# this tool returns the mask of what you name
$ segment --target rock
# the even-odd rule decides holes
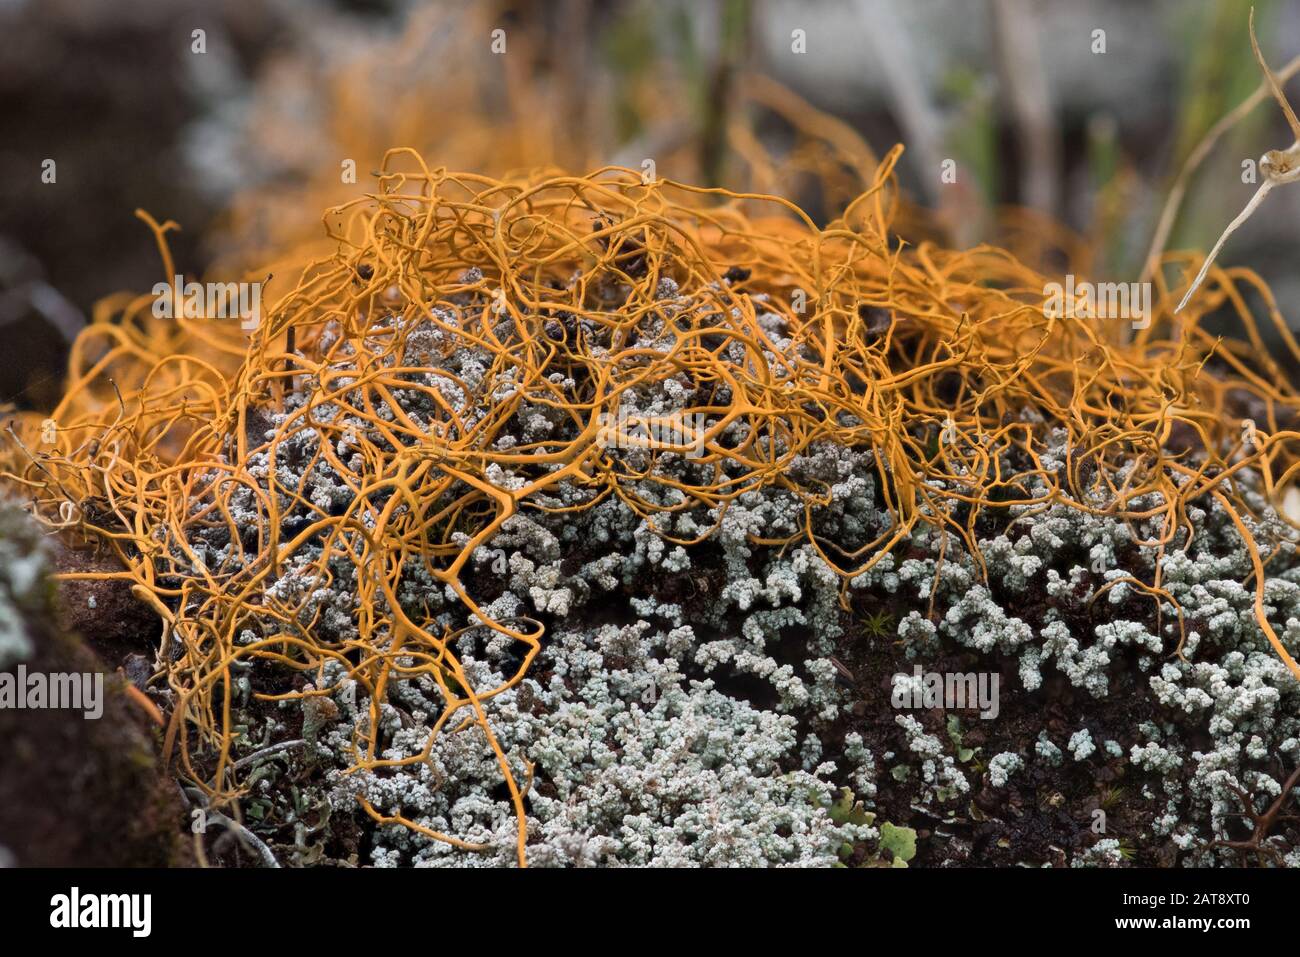
[[[56,619],[54,586],[46,575],[49,558],[39,530],[19,508],[0,503],[0,540],[6,547],[0,557],[0,610],[25,637],[26,649],[20,659],[0,664],[14,677],[22,666],[27,675],[59,673],[103,674],[102,715],[96,719],[71,708],[18,709],[0,706],[0,846],[6,859],[19,866],[173,866],[191,863],[189,847],[183,838],[184,813],[175,784],[161,770],[155,747],[156,730],[126,698],[123,679],[104,665],[79,638],[63,630]],[[37,562],[41,573],[31,582],[25,580],[25,562]]]

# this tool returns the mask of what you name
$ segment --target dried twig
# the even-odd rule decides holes
[[[1291,146],[1284,150],[1269,150],[1259,161],[1259,170],[1266,178],[1243,210],[1226,228],[1203,263],[1195,279],[1174,311],[1180,312],[1201,284],[1225,242],[1255,211],[1275,186],[1294,182],[1300,178],[1300,123],[1281,88],[1277,77],[1268,66],[1259,47],[1254,28],[1252,7],[1249,24],[1249,30],[1253,52],[1272,94],[1281,107],[1293,134],[1294,140]]]
[[[305,739],[295,739],[277,743],[260,749],[234,762],[233,769],[237,770],[252,764],[256,761],[305,744]]]
[[[1282,855],[1268,842],[1269,832],[1276,823],[1300,819],[1294,812],[1282,813],[1289,798],[1300,779],[1300,767],[1296,767],[1283,786],[1279,794],[1265,812],[1256,812],[1254,805],[1254,796],[1231,784],[1225,784],[1237,796],[1243,807],[1243,811],[1239,816],[1247,819],[1253,826],[1251,838],[1242,841],[1214,840],[1210,846],[1229,848],[1242,853],[1254,852],[1262,865],[1267,855],[1278,861]]]

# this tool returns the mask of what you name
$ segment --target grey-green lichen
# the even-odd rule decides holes
[[[865,800],[905,779],[927,807],[960,808],[980,782],[956,744],[911,714],[891,715],[889,741],[867,743],[832,656],[864,637],[846,632],[846,607],[860,596],[897,607],[899,659],[921,662],[958,650],[994,668],[1009,660],[1019,683],[1003,694],[1043,695],[1052,681],[1064,681],[1085,703],[1107,701],[1123,668],[1141,676],[1138,692],[1162,720],[1096,746],[1089,728],[1040,729],[1023,753],[999,752],[987,768],[991,786],[1010,787],[1026,763],[1052,774],[1106,760],[1122,762],[1144,778],[1144,800],[1161,803],[1155,830],[1184,853],[1184,863],[1228,863],[1231,855],[1215,845],[1240,809],[1236,788],[1269,800],[1282,786],[1266,765],[1277,756],[1295,763],[1300,691],[1254,621],[1250,561],[1231,522],[1213,501],[1189,506],[1194,541],[1181,532],[1160,551],[1141,544],[1161,537],[1156,519],[1128,522],[1061,504],[1007,506],[998,521],[976,529],[983,565],[957,539],[923,523],[872,568],[843,583],[805,536],[806,502],[788,487],[749,490],[718,506],[688,502],[672,480],[720,480],[685,455],[666,453],[653,463],[655,479],[628,483],[648,514],[637,514],[615,496],[581,509],[591,491],[560,481],[509,520],[471,559],[477,582],[496,582],[489,594],[474,596],[493,620],[535,616],[548,625],[542,653],[523,683],[491,700],[491,722],[519,781],[534,767],[530,806],[530,857],[545,864],[829,864],[845,839],[825,810],[833,793],[847,783]],[[428,761],[386,773],[345,774],[354,733],[369,714],[363,690],[332,665],[323,676],[339,714],[315,733],[312,757],[329,770],[328,797],[334,814],[355,813],[358,793],[379,809],[493,848],[469,855],[395,825],[382,828],[374,841],[373,864],[499,865],[513,860],[514,820],[494,758],[477,728],[440,736]],[[817,443],[790,464],[789,477],[826,495],[811,513],[813,535],[851,554],[892,529],[872,451]],[[500,684],[516,665],[517,647],[469,617],[454,593],[409,561],[396,598],[434,630],[463,631],[458,650],[470,679],[482,688]],[[338,558],[326,588],[299,573],[320,557],[309,544],[283,565],[266,590],[332,639],[355,639],[356,566]],[[479,413],[460,382],[488,395],[513,395],[518,383],[469,349],[442,356],[436,331],[392,321],[412,362],[472,428]],[[281,461],[252,455],[250,474],[300,494],[279,496],[287,520],[300,522],[339,504],[347,488],[317,454],[321,436],[308,426],[280,442]],[[1292,653],[1300,653],[1300,571],[1293,532],[1254,495],[1251,530],[1270,549],[1265,608]],[[380,711],[387,758],[420,754],[443,705],[432,682],[420,677],[395,681]],[[498,447],[569,437],[573,424],[551,407],[522,401],[514,430],[496,439]],[[666,414],[690,407],[689,389],[674,381],[629,389],[621,400],[630,414]],[[216,525],[191,544],[207,568],[242,567],[256,556]],[[257,496],[246,488],[232,498],[232,515],[240,525],[258,521]],[[643,449],[610,449],[634,473],[653,464]],[[507,490],[525,482],[524,472],[494,466],[487,479]],[[1040,458],[1044,471],[1065,467],[1064,434]],[[1141,593],[1127,579],[1152,582],[1157,574],[1173,603]],[[410,416],[428,414],[427,395],[397,392]],[[327,405],[313,412],[359,430],[367,424]],[[747,425],[737,420],[722,438],[744,443]],[[345,463],[358,452],[343,439],[334,452]],[[1159,508],[1153,493],[1130,504],[1134,510]],[[1030,481],[1024,497],[1050,495],[1047,485]],[[1114,863],[1110,848],[1082,856]],[[666,289],[664,308],[685,308]],[[703,547],[673,543],[706,536]],[[317,462],[305,475],[292,462]],[[302,401],[290,394],[284,416]]]

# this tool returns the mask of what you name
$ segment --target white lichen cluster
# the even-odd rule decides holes
[[[1097,744],[1086,727],[1069,735],[1070,766],[1123,759],[1159,787],[1157,830],[1199,861],[1227,861],[1207,843],[1225,834],[1239,787],[1265,798],[1281,787],[1266,765],[1273,757],[1298,760],[1300,692],[1253,619],[1249,561],[1227,517],[1213,504],[1190,509],[1196,540],[1168,542],[1159,559],[1162,585],[1181,604],[1186,635],[1178,658],[1178,611],[1125,580],[1151,581],[1157,571],[1156,520],[1127,523],[1060,504],[1009,507],[1009,521],[978,531],[983,567],[953,537],[922,526],[871,569],[843,584],[803,533],[810,516],[814,535],[850,554],[891,529],[872,453],[823,443],[811,445],[786,471],[791,486],[816,487],[824,499],[809,515],[806,501],[785,485],[748,490],[717,506],[688,502],[674,482],[718,483],[731,466],[697,464],[686,454],[607,449],[625,468],[640,514],[615,495],[590,505],[592,490],[566,480],[549,488],[471,556],[480,607],[494,621],[533,617],[548,627],[541,653],[522,683],[490,700],[490,721],[518,781],[528,781],[529,857],[537,864],[830,864],[846,838],[826,812],[832,794],[845,783],[868,802],[881,786],[873,746],[897,780],[920,789],[917,801],[957,806],[973,789],[956,742],[934,733],[915,714],[896,715],[889,743],[841,730],[848,700],[831,657],[847,636],[841,597],[880,596],[908,608],[896,624],[901,657],[923,662],[947,648],[1016,662],[1021,694],[1040,692],[1055,674],[1091,701],[1105,700],[1126,661],[1145,679],[1139,690],[1167,718]],[[362,688],[334,664],[324,677],[340,714],[316,735],[314,758],[329,768],[335,813],[354,813],[361,794],[379,810],[490,848],[481,854],[460,851],[395,824],[381,828],[372,853],[374,864],[499,865],[514,860],[515,818],[495,757],[477,727],[439,734],[427,759],[380,772],[347,774],[356,732],[367,730],[370,709]],[[348,507],[366,464],[354,436],[383,441],[372,425],[329,403],[309,407],[309,381],[268,424],[267,437],[292,416],[300,427],[248,464],[259,487],[234,490],[230,511],[240,529],[257,529],[262,499],[277,495],[288,533]],[[410,381],[437,392],[471,430],[488,402],[519,395],[513,373],[429,326],[391,327],[403,346],[388,361],[426,368]],[[456,651],[477,687],[499,686],[518,666],[519,647],[470,616],[455,594],[414,559],[404,565],[396,595],[405,612],[435,632],[463,632]],[[262,599],[336,642],[357,639],[358,571],[349,555],[330,559],[328,581],[312,574],[323,544],[309,542],[279,566]],[[430,678],[395,678],[380,717],[384,758],[399,761],[422,753],[443,705]],[[1300,575],[1290,532],[1257,500],[1257,537],[1286,551],[1266,585],[1267,611],[1293,653],[1300,652]],[[256,549],[218,524],[172,555],[177,571],[235,572],[256,561]],[[575,423],[556,406],[521,399],[510,429],[493,439],[497,448],[573,438]],[[619,413],[663,416],[691,407],[693,388],[673,379],[624,391]],[[1063,766],[1063,752],[1043,728],[1028,753],[1000,752],[987,765],[990,786],[1012,788],[1027,759],[1050,770]],[[375,405],[379,418],[429,425],[437,410],[427,393],[413,387]],[[497,488],[520,488],[528,470],[493,467],[487,477]],[[659,291],[667,314],[694,308],[669,285]],[[1082,860],[1114,864],[1118,852],[1102,841]],[[1067,460],[1063,444],[1041,455],[1043,470],[1062,468]],[[739,419],[720,438],[736,446],[753,438]],[[637,348],[665,348],[668,326],[659,326]],[[325,444],[353,474],[341,476],[318,453]],[[1189,731],[1204,732],[1213,747],[1193,749]],[[246,638],[280,627],[269,615]],[[387,638],[381,626],[366,639],[381,649]],[[1136,510],[1160,504],[1152,494],[1131,504]],[[344,349],[334,373],[353,373]],[[374,524],[378,502],[357,517]]]
[[[668,649],[673,630],[641,622],[586,631],[561,630],[543,652],[535,673],[549,675],[545,683],[531,676],[496,699],[492,725],[519,781],[528,779],[526,761],[534,766],[530,805],[530,861],[536,865],[830,865],[844,836],[825,813],[832,794],[832,764],[805,771],[796,766],[799,738],[794,717],[758,708],[719,691],[710,680],[691,681]],[[362,793],[383,814],[400,814],[423,826],[492,846],[489,853],[467,854],[394,825],[381,830],[373,862],[441,866],[502,866],[514,860],[515,816],[501,794],[501,772],[479,728],[437,737],[429,759],[388,773],[333,774],[335,807],[349,811]],[[431,682],[407,682],[397,697],[394,732],[383,757],[395,761],[422,752],[438,709]],[[343,761],[366,710],[356,704],[356,683],[344,681],[337,696],[342,718],[321,741],[322,757]],[[487,684],[501,682],[508,656],[487,643],[476,653],[467,640],[462,651],[471,679]]]
[[[1135,727],[1129,746],[1108,738],[1103,749],[1108,758],[1125,757],[1137,769],[1160,779],[1152,798],[1166,805],[1155,819],[1156,834],[1193,853],[1185,863],[1228,863],[1236,860],[1211,843],[1226,836],[1243,809],[1237,789],[1251,794],[1259,812],[1281,792],[1277,761],[1288,771],[1296,766],[1295,742],[1300,739],[1300,686],[1270,646],[1255,618],[1251,562],[1229,518],[1215,502],[1188,509],[1198,534],[1189,546],[1181,532],[1160,556],[1161,584],[1180,604],[1185,632],[1180,652],[1179,612],[1170,601],[1160,601],[1161,630],[1123,615],[1154,611],[1158,603],[1123,579],[1153,580],[1158,550],[1137,545],[1160,537],[1155,521],[1127,524],[1058,504],[1047,508],[1011,507],[1027,515],[1001,534],[979,542],[990,582],[1005,596],[1000,602],[958,545],[950,539],[936,586],[937,557],[904,561],[894,582],[878,574],[870,584],[906,586],[918,603],[935,600],[941,636],[978,652],[1018,656],[1022,688],[1036,692],[1052,670],[1095,699],[1109,696],[1113,677],[1127,659],[1147,676],[1147,696],[1170,720]],[[1265,584],[1265,611],[1293,656],[1300,653],[1300,572],[1294,534],[1258,495],[1248,497],[1260,520],[1247,520],[1273,569]],[[1088,729],[1072,734],[1066,748],[1078,762],[1098,751]],[[1048,597],[1046,606],[1025,617],[1014,598],[1032,587]],[[1034,748],[1039,759],[1054,767],[1061,761],[1061,750],[1043,730]],[[915,617],[899,626],[899,638],[929,640]],[[1133,509],[1154,508],[1159,500],[1153,494],[1133,503]],[[1204,733],[1213,741],[1210,748],[1195,748],[1186,743]],[[1048,455],[1042,459],[1047,468],[1060,463]]]
[[[828,865],[853,836],[827,814],[835,785],[848,781],[869,798],[876,764],[860,740],[837,765],[822,759],[826,746],[817,732],[835,723],[847,701],[829,654],[841,630],[840,581],[811,546],[755,549],[749,538],[796,535],[804,519],[804,503],[790,491],[747,492],[724,506],[682,509],[681,495],[666,482],[644,481],[631,489],[652,511],[641,516],[614,497],[576,511],[593,493],[571,482],[557,484],[536,500],[557,512],[520,511],[471,556],[470,570],[491,592],[475,594],[484,616],[498,622],[533,616],[547,625],[544,647],[523,682],[490,700],[490,722],[518,782],[528,781],[529,859],[533,864],[748,865]],[[500,865],[514,862],[516,818],[496,759],[479,727],[443,728],[426,761],[354,774],[356,735],[369,732],[370,705],[363,687],[332,662],[318,682],[335,706],[319,726],[314,711],[309,758],[327,770],[333,813],[359,815],[359,795],[381,812],[490,848],[470,854],[397,825],[381,827],[371,856],[373,864]],[[248,471],[258,486],[236,488],[227,498],[240,538],[223,523],[204,528],[170,556],[178,573],[238,574],[256,563],[261,503],[273,497],[281,508],[283,541],[320,519],[353,507],[360,523],[373,528],[381,502],[353,503],[350,488],[365,485],[359,435],[382,446],[383,434],[345,409],[362,407],[360,396],[346,393],[338,403],[312,403],[313,383],[306,375],[253,441],[287,430],[270,448],[249,456]],[[444,331],[392,318],[375,329],[400,343],[377,362],[425,368],[408,376],[413,385],[436,390],[469,431],[489,402],[514,396],[519,384],[472,348],[455,348]],[[359,570],[348,554],[331,557],[320,576],[323,541],[308,541],[278,564],[259,602],[315,630],[318,638],[343,643],[358,640]],[[456,650],[470,681],[480,689],[500,685],[518,668],[519,646],[484,625],[418,560],[408,560],[394,593],[406,613],[434,632],[461,631]],[[396,761],[422,754],[444,705],[430,677],[393,677],[378,716],[383,759]],[[882,519],[870,502],[869,455],[819,446],[794,464],[802,478],[836,488],[827,520],[863,534]],[[553,405],[521,401],[513,426],[494,440],[498,449],[573,436],[573,421]],[[689,406],[692,390],[672,380],[622,393],[620,415],[665,415]],[[380,420],[428,425],[437,411],[427,391],[414,387],[372,404]],[[695,538],[711,530],[724,575],[697,570],[692,553],[666,537]],[[702,479],[713,467],[695,466],[685,454],[665,453],[656,466],[658,476]],[[363,377],[346,343],[335,352],[336,384]],[[239,641],[247,643],[281,628],[279,619],[253,617]],[[523,485],[523,471],[493,466],[486,478],[501,489]],[[637,470],[649,461],[644,449],[611,447],[605,451]],[[375,602],[382,619],[364,638],[381,650],[387,640],[383,597]],[[669,313],[693,306],[661,284],[661,303]],[[793,661],[776,651],[793,636],[805,650]],[[737,422],[723,438],[743,443],[747,426]],[[202,510],[210,488],[191,506]]]
[[[1013,752],[1004,752],[995,756],[990,760],[988,769],[990,785],[996,788],[1002,788],[1006,786],[1011,776],[1023,767],[1023,760],[1019,755]]]

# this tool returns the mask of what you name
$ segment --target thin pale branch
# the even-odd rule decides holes
[[[1180,312],[1201,284],[1225,242],[1254,212],[1273,186],[1273,182],[1266,179],[1261,185],[1244,208],[1223,232],[1204,261],[1199,272],[1174,311]]]

